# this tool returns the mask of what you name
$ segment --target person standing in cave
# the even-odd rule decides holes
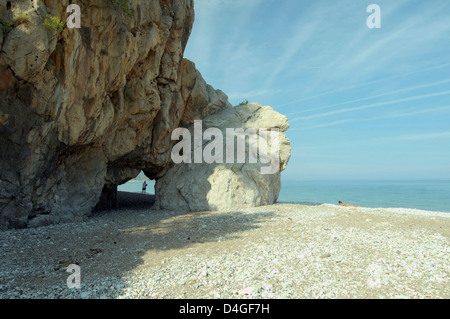
[[[142,194],[146,194],[146,192],[147,184],[145,180],[142,187]]]

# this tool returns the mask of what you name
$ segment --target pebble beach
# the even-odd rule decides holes
[[[398,208],[354,208],[328,204],[318,205],[277,204],[269,206],[225,212],[201,212],[193,213],[151,210],[152,196],[119,192],[119,207],[114,210],[95,213],[86,220],[74,223],[0,232],[0,299],[7,299],[223,299],[355,299],[448,299],[450,295],[450,214]],[[81,272],[81,287],[69,289],[67,283],[69,265],[79,265]]]

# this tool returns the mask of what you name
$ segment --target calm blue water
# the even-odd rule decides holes
[[[277,202],[310,203],[321,203],[338,204],[338,201],[359,206],[376,208],[381,207],[388,208],[405,208],[420,209],[432,211],[450,212],[450,180],[422,180],[418,181],[282,181],[282,188]],[[118,187],[119,191],[134,192],[140,193],[142,190],[142,182],[130,182]],[[147,193],[154,193],[154,182],[148,182]]]
[[[338,204],[338,201],[359,206],[376,208],[380,207],[389,208],[405,208],[420,209],[432,211],[450,212],[450,180],[422,180],[418,181],[282,181],[282,189],[278,201],[281,202],[297,202],[320,203]]]

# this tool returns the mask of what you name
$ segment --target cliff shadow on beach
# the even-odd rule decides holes
[[[17,255],[13,250],[3,250],[0,265],[2,269],[13,269],[15,281],[11,291],[5,286],[0,296],[7,296],[19,287],[26,294],[38,295],[44,298],[99,298],[103,296],[110,298],[119,298],[129,288],[126,276],[142,269],[158,269],[183,256],[188,252],[204,258],[206,263],[211,249],[229,249],[231,244],[236,251],[245,250],[245,243],[240,240],[244,233],[260,227],[260,223],[275,216],[274,212],[256,212],[251,214],[237,210],[226,212],[195,212],[160,210],[153,210],[149,208],[155,196],[118,192],[118,209],[97,212],[85,222],[78,222],[30,229],[14,230],[14,236],[9,236],[8,243],[9,247],[20,246],[23,253]],[[69,289],[66,284],[68,276],[67,267],[74,264],[81,268],[81,289]]]

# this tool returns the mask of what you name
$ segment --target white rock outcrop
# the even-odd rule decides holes
[[[250,104],[234,107],[228,107],[203,119],[201,123],[203,132],[212,128],[218,128],[223,134],[222,146],[217,148],[223,150],[223,163],[208,163],[204,160],[200,163],[195,163],[194,152],[194,146],[192,146],[191,163],[174,164],[162,178],[158,179],[155,186],[156,200],[154,208],[158,209],[200,211],[218,210],[223,211],[235,210],[245,207],[252,207],[273,204],[277,200],[281,187],[280,177],[289,160],[291,148],[290,143],[284,133],[289,127],[287,118],[274,110],[270,107],[257,104]],[[257,158],[257,163],[251,163],[250,159],[251,155],[264,154],[259,144],[247,138],[245,145],[245,161],[240,163],[234,155],[234,162],[227,162],[227,145],[231,141],[226,139],[227,129],[254,129],[259,141],[267,142],[269,153],[271,149],[273,132],[267,134],[267,139],[262,139],[262,129],[266,129],[269,133],[272,129],[278,129],[279,149],[277,160],[270,163],[262,163],[261,158]],[[207,150],[207,146],[215,140],[217,137],[202,141],[202,151]],[[262,174],[262,170],[270,168],[272,163],[277,168],[270,174]],[[238,138],[234,142],[235,155],[238,154]],[[190,125],[189,130],[194,137],[194,125]]]

